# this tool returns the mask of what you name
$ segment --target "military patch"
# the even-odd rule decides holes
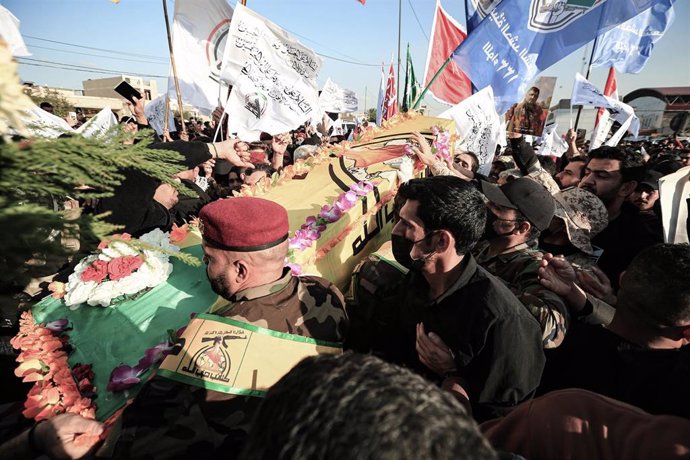
[[[315,340],[308,337],[279,332],[215,315],[200,314],[190,322],[180,340],[180,344],[161,364],[158,375],[180,382],[224,393],[254,396],[263,396],[270,387],[300,361],[306,357],[321,354],[342,354],[342,344]]]

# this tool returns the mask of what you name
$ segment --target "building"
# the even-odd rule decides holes
[[[558,103],[550,108],[547,118],[546,125],[557,123],[557,132],[562,135],[565,134],[570,127],[577,125],[578,130],[584,130],[584,137],[588,140],[591,136],[596,117],[597,109],[592,107],[573,106],[571,110],[570,99],[561,99]],[[579,107],[582,107],[579,118],[577,118]]]
[[[640,135],[668,135],[673,133],[671,126],[671,120],[677,115],[690,111],[690,87],[662,87],[660,88],[644,88],[633,91],[623,98],[623,102],[631,106],[640,120]],[[686,119],[684,125],[679,128],[681,133],[690,131],[690,120]]]
[[[82,82],[85,96],[103,97],[110,98],[123,98],[113,90],[118,84],[124,81],[128,83],[142,94],[145,100],[149,101],[158,97],[157,81],[153,80],[145,80],[139,77],[123,75],[113,77],[96,79],[90,79]]]
[[[113,112],[120,116],[129,114],[129,110],[124,99],[118,95],[117,97],[106,97],[90,96],[84,95],[84,90],[50,87],[37,85],[30,82],[25,82],[24,87],[29,91],[31,95],[40,97],[52,93],[57,93],[65,98],[76,111],[81,111],[88,119],[106,107],[110,107]]]

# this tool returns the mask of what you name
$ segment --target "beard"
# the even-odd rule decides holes
[[[228,286],[224,277],[220,276],[214,278],[210,278],[207,272],[207,277],[213,291],[228,301],[232,296],[229,286]]]

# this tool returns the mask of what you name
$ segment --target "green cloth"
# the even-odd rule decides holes
[[[406,112],[413,108],[416,101],[421,91],[419,84],[416,79],[413,66],[408,42],[407,50],[406,68],[404,90],[402,101],[402,111]]]
[[[112,393],[106,390],[111,371],[123,363],[134,367],[143,356],[146,349],[164,341],[168,336],[167,330],[171,329],[175,331],[189,322],[191,313],[205,313],[218,297],[211,289],[207,279],[205,266],[191,267],[172,257],[173,270],[167,281],[134,300],[122,302],[108,308],[84,305],[72,311],[61,301],[48,296],[32,308],[35,322],[41,323],[67,317],[73,329],[68,332],[73,350],[69,357],[71,367],[77,363],[91,364],[95,375],[97,419],[104,420],[114,413],[141,390],[142,383],[122,392]],[[203,255],[200,244],[182,250],[201,259]],[[144,374],[140,377],[145,381],[149,374]]]

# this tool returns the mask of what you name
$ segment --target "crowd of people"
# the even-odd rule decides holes
[[[675,137],[594,148],[577,144],[574,130],[567,132],[568,151],[560,158],[539,156],[522,134],[510,134],[507,147],[496,152],[489,176],[481,176],[476,154],[456,149],[450,162],[435,157],[428,141],[417,132],[410,136],[411,151],[429,175],[400,184],[395,200],[395,221],[391,239],[357,266],[344,296],[330,281],[314,276],[292,276],[284,264],[288,249],[287,210],[265,199],[233,196],[243,185],[257,184],[298,159],[310,156],[318,146],[339,142],[350,135],[331,136],[326,121],[254,142],[215,138],[221,112],[208,124],[191,122],[181,139],[156,138],[150,149],[173,149],[183,156],[177,178],[190,193],[182,195],[174,188],[134,170],[123,171],[125,178],[113,196],[82,204],[83,212],[110,213],[108,220],[134,236],[201,218],[204,260],[211,287],[226,303],[214,313],[285,333],[344,344],[344,355],[309,357],[291,370],[262,398],[226,394],[154,376],[111,428],[67,413],[30,427],[0,445],[0,458],[29,458],[44,453],[55,458],[78,458],[87,454],[115,458],[462,458],[689,458],[690,449],[690,245],[664,243],[658,180],[690,164],[690,144]],[[148,128],[142,101],[134,101],[131,117],[122,117],[123,128],[133,132]],[[73,443],[75,433],[103,434],[98,446]]]

